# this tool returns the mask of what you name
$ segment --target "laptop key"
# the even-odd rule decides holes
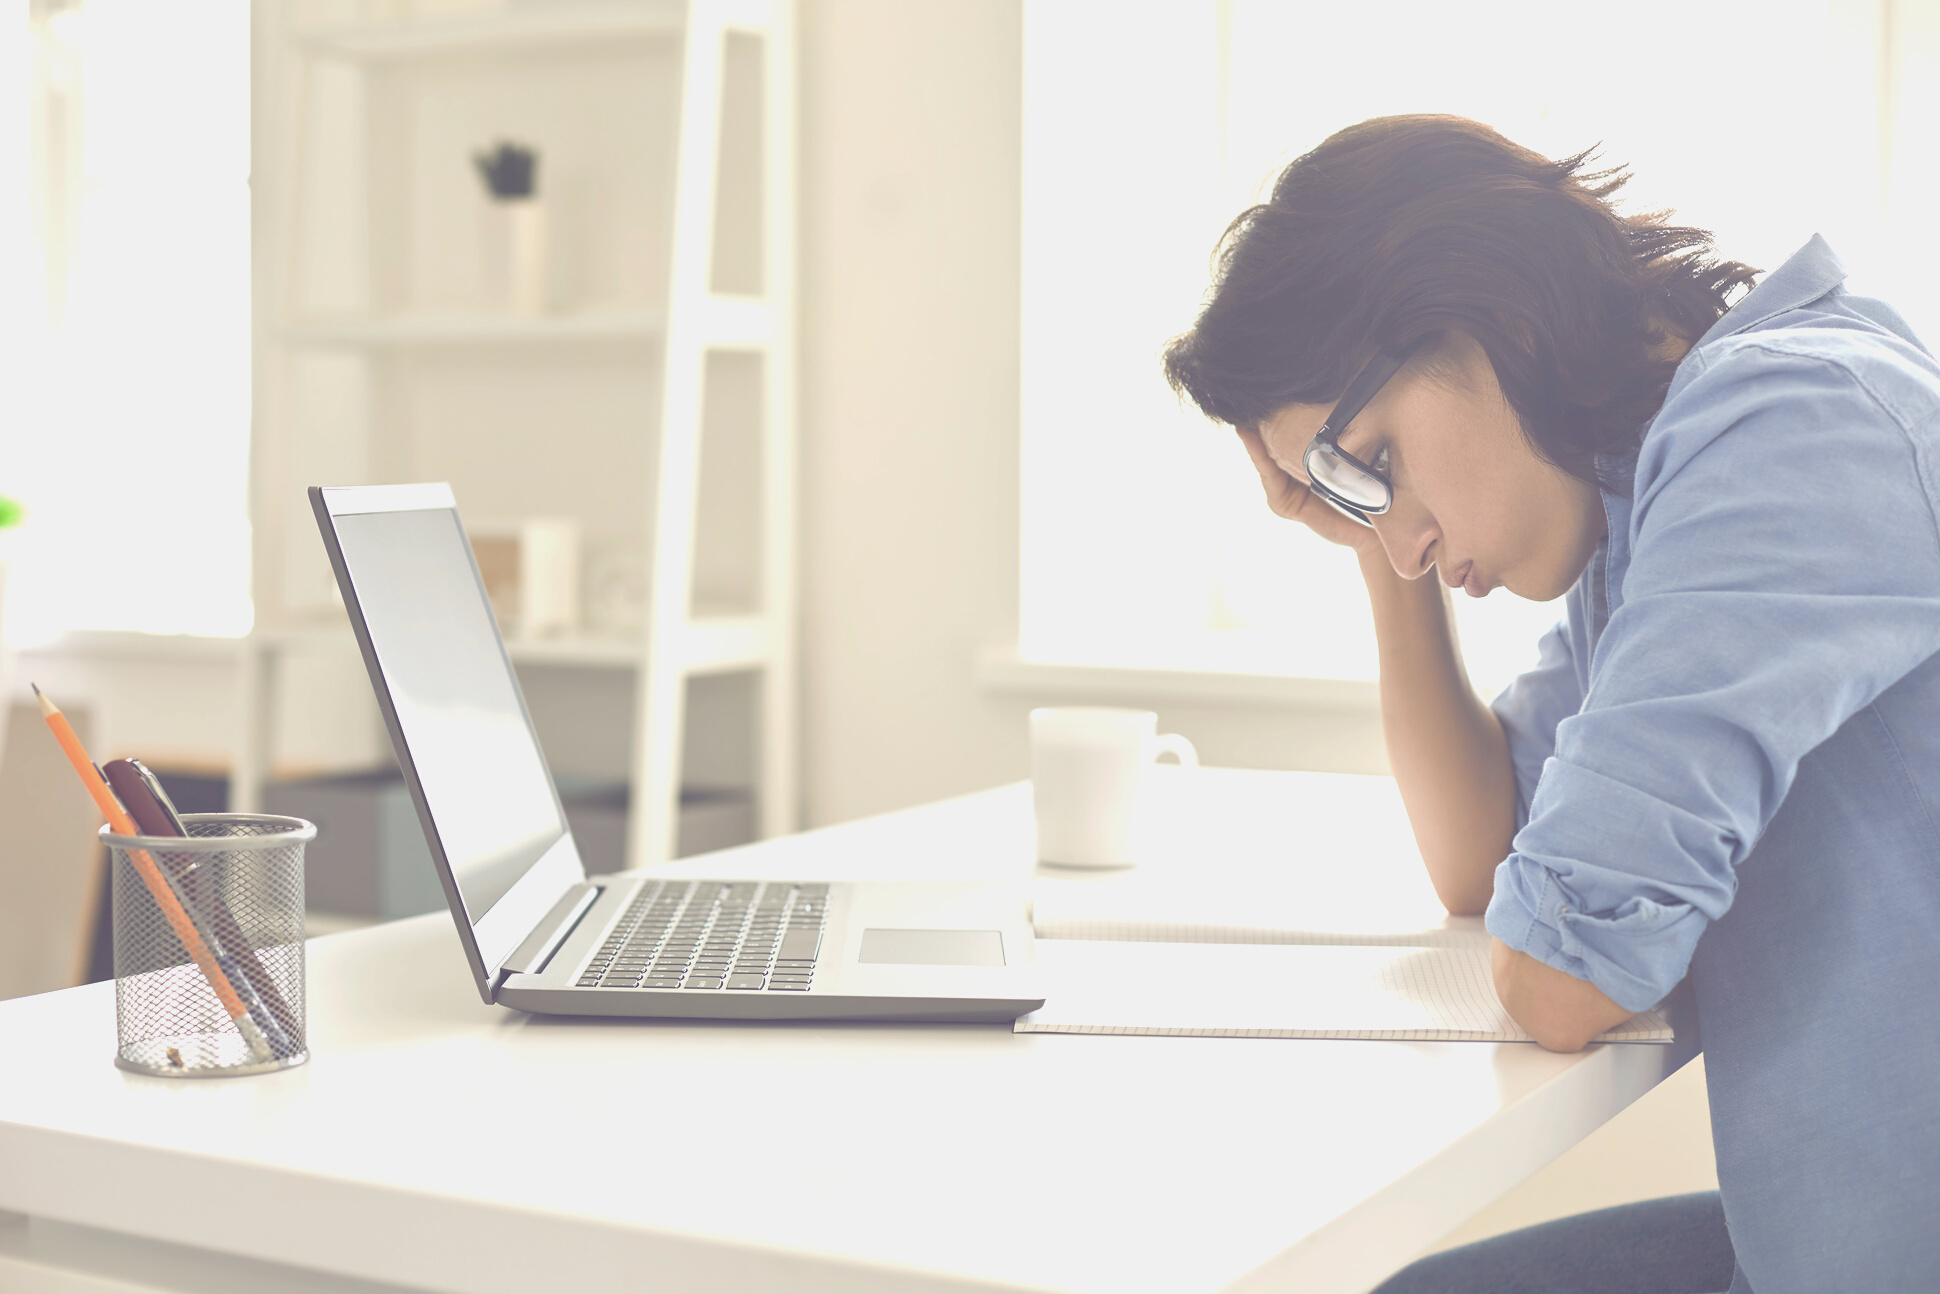
[[[777,959],[779,961],[796,960],[812,960],[818,950],[821,934],[819,930],[798,930],[792,929],[783,937]]]
[[[768,989],[783,991],[808,991],[811,986],[807,981],[787,981],[769,980]]]
[[[684,981],[682,987],[686,989],[704,989],[717,990],[722,988],[723,982],[721,978],[701,978],[691,977]]]
[[[733,990],[757,990],[763,988],[764,976],[758,974],[742,975],[738,974],[729,977],[726,982],[726,988]]]

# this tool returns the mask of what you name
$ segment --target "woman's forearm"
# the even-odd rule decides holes
[[[1401,579],[1378,549],[1360,559],[1370,594],[1379,649],[1381,701],[1386,748],[1418,845],[1438,895],[1452,914],[1480,914],[1491,898],[1494,868],[1508,854],[1515,823],[1515,783],[1507,742],[1498,720],[1474,693],[1459,655],[1445,589],[1433,574],[1412,581]]]

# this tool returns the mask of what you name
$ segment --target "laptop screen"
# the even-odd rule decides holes
[[[441,847],[474,925],[566,831],[539,746],[527,718],[455,509],[427,508],[333,515],[332,521],[363,619]]]

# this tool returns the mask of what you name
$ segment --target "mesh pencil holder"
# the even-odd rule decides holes
[[[300,1064],[308,1058],[305,1030],[305,925],[304,848],[318,829],[302,819],[257,814],[188,814],[181,818],[189,837],[122,836],[104,827],[100,836],[111,851],[113,940],[118,1032],[117,1067],[167,1077],[214,1077],[267,1072]]]

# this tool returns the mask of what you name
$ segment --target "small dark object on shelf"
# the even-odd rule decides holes
[[[533,149],[506,141],[500,141],[494,151],[475,153],[472,159],[491,196],[498,201],[531,198],[536,190],[537,153]]]

